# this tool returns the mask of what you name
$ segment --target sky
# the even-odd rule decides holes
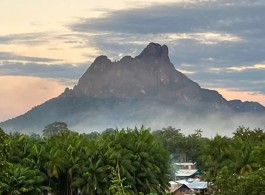
[[[124,55],[137,56],[149,42],[155,42],[169,46],[169,56],[176,69],[182,72],[202,87],[216,90],[229,100],[234,99],[240,99],[244,101],[257,101],[265,106],[265,27],[264,23],[265,13],[265,0],[150,0],[146,1],[134,0],[67,0],[44,0],[26,0],[22,1],[12,0],[0,0],[0,7],[0,100],[0,122],[22,114],[49,99],[58,96],[67,87],[72,88],[81,76],[97,56],[103,54],[114,60],[118,60]]]

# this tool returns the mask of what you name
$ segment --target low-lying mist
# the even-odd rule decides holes
[[[128,100],[116,98],[101,99],[97,98],[66,97],[64,98],[56,98],[48,101],[41,105],[34,108],[25,114],[0,124],[0,127],[7,131],[16,131],[24,133],[35,133],[42,134],[42,131],[45,126],[56,121],[67,123],[69,128],[74,131],[88,133],[95,131],[101,132],[109,128],[131,128],[144,126],[156,130],[171,126],[181,130],[183,134],[188,134],[192,133],[196,130],[201,128],[203,136],[211,137],[217,134],[229,136],[240,126],[255,128],[265,128],[264,114],[235,112],[228,108],[217,108],[204,104],[187,104],[167,102],[152,99],[136,100]]]
[[[237,113],[227,109],[217,110],[201,109],[201,106],[194,106],[194,108],[189,108],[182,105],[172,105],[172,108],[167,105],[160,105],[153,103],[148,104],[128,104],[130,105],[123,104],[116,107],[112,107],[111,109],[101,109],[90,112],[81,113],[70,118],[76,117],[81,122],[74,124],[70,124],[70,128],[79,132],[103,131],[107,128],[131,128],[143,126],[152,128],[150,130],[156,130],[171,126],[181,130],[185,134],[194,133],[195,130],[200,129],[203,131],[202,135],[208,137],[212,137],[217,134],[229,136],[232,136],[232,134],[239,126],[243,126],[253,128],[264,128],[265,126],[264,114],[248,113]],[[80,120],[82,116],[84,118]]]

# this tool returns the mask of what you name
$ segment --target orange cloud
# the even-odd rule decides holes
[[[0,122],[8,119],[22,114],[29,110],[33,107],[40,104],[49,99],[57,96],[64,91],[65,86],[57,81],[52,79],[32,77],[26,76],[0,76],[0,89],[1,93],[0,100]]]

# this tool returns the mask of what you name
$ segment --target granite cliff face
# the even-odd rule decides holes
[[[109,127],[123,127],[139,125],[143,124],[150,127],[156,128],[163,127],[170,125],[180,128],[202,129],[204,130],[208,128],[212,131],[212,126],[220,130],[229,126],[232,131],[240,125],[250,126],[245,122],[250,122],[258,126],[264,126],[264,120],[257,117],[264,117],[265,112],[265,108],[257,102],[226,101],[217,91],[204,89],[180,72],[176,70],[174,66],[170,61],[168,54],[168,47],[165,45],[162,46],[156,43],[150,43],[137,57],[126,56],[118,61],[113,62],[105,56],[98,56],[79,80],[76,86],[72,89],[67,88],[61,95],[35,107],[26,113],[13,119],[0,123],[0,127],[9,131],[13,131],[40,132],[44,126],[55,121],[62,121],[66,123],[75,130],[86,131],[87,129],[94,130],[102,130]],[[250,116],[244,113],[251,114]]]
[[[218,104],[224,106],[228,106],[227,102],[221,95],[214,91],[203,89],[196,83],[189,79],[183,74],[175,69],[174,65],[170,61],[168,54],[168,47],[165,45],[162,46],[156,43],[150,43],[139,55],[134,58],[127,56],[123,57],[120,61],[114,62],[110,61],[106,56],[98,56],[81,78],[76,86],[71,90],[67,90],[62,94],[63,98],[68,96],[107,98],[114,97],[125,98],[129,99],[150,97],[165,101],[199,102],[206,102],[210,104]]]

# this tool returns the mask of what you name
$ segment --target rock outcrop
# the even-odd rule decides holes
[[[162,46],[156,43],[151,43],[135,58],[128,56],[123,57],[120,61],[114,62],[110,61],[106,56],[98,56],[81,78],[76,86],[71,90],[67,90],[62,96],[66,97],[68,96],[108,98],[113,97],[127,98],[129,99],[151,97],[166,101],[200,102],[206,101],[213,104],[218,103],[218,104],[222,103],[223,106],[227,106],[226,100],[219,94],[215,91],[207,90],[202,89],[199,85],[188,78],[183,74],[175,69],[174,65],[170,61],[168,54],[168,47],[165,45]]]

